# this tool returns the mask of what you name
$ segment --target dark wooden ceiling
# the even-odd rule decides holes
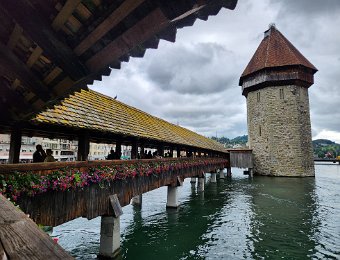
[[[237,0],[124,0],[0,0],[0,115],[0,125],[9,126],[19,121],[25,121],[44,109],[54,105],[63,98],[74,92],[85,88],[95,80],[101,80],[102,75],[109,75],[112,68],[119,69],[121,62],[127,62],[130,57],[143,57],[147,48],[157,48],[160,39],[175,42],[177,29],[186,26],[190,26],[198,19],[207,20],[209,15],[216,15],[221,8],[235,9]]]

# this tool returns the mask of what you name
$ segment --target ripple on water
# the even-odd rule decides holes
[[[178,210],[166,210],[166,188],[162,188],[143,195],[143,206],[141,210],[128,206],[123,208],[124,213],[121,219],[122,249],[122,259],[247,259],[340,259],[340,194],[339,190],[340,182],[340,166],[316,165],[316,178],[305,178],[307,179],[257,177],[250,179],[243,175],[241,170],[233,169],[233,178],[221,180],[216,183],[207,183],[205,193],[198,192],[196,188],[192,189],[189,180],[185,181],[179,193],[179,198],[181,205]],[[92,220],[78,219],[55,228],[52,236],[59,237],[60,244],[68,251],[79,259],[92,259],[96,257],[99,247],[100,218]]]

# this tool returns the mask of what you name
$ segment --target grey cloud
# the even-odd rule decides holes
[[[331,13],[336,12],[340,10],[340,1],[338,0],[284,0],[286,1],[278,0],[271,0],[271,2],[276,4],[280,3],[281,5],[280,15],[294,15],[298,14],[301,15],[303,14],[309,16],[310,18],[314,18],[311,16],[318,16]]]
[[[340,0],[264,0],[258,1],[240,0],[235,11],[223,10],[215,17],[210,17],[208,21],[197,21],[194,26],[185,28],[178,31],[176,43],[161,41],[158,50],[148,50],[143,60],[131,58],[128,63],[122,63],[122,70],[113,70],[110,77],[105,77],[102,82],[97,82],[92,88],[111,96],[118,95],[118,100],[173,123],[186,127],[205,136],[222,136],[233,137],[247,133],[246,104],[246,99],[242,96],[238,81],[240,75],[258,46],[269,23],[274,21],[278,28],[319,70],[315,76],[315,85],[310,88],[311,117],[314,134],[323,129],[340,132],[340,115],[338,111],[340,100],[339,84],[340,80],[340,44],[340,34],[337,34],[340,22],[339,10]]]
[[[151,61],[146,70],[149,79],[159,86],[162,90],[169,91],[175,91],[184,94],[188,93],[192,94],[215,93],[221,92],[232,85],[231,82],[236,82],[236,78],[232,72],[233,68],[234,54],[221,45],[214,43],[199,43],[190,46],[180,45],[169,49],[156,59]]]

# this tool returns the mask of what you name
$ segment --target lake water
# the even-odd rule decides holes
[[[316,165],[316,178],[290,178],[256,177],[250,179],[239,169],[233,169],[233,179],[225,179],[211,184],[208,175],[204,193],[191,186],[190,179],[186,179],[179,192],[179,198],[181,205],[177,210],[167,210],[165,206],[167,189],[164,187],[143,195],[143,204],[141,210],[130,205],[123,208],[124,213],[121,217],[121,254],[120,259],[201,259],[340,259],[340,165],[327,164],[329,165]],[[100,217],[90,221],[80,218],[54,228],[53,235],[59,238],[59,243],[72,255],[79,259],[94,259],[99,250]]]

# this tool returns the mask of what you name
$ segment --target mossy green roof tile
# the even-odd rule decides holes
[[[125,104],[112,98],[91,90],[82,90],[81,92],[77,92],[64,100],[61,104],[54,107],[54,109],[49,109],[37,115],[32,121],[35,123],[55,124],[75,128],[85,128],[105,132],[109,132],[120,135],[125,135],[139,137],[152,140],[191,146],[204,149],[226,152],[223,146],[211,139],[205,137],[187,129],[170,123],[166,121],[146,113],[140,110]]]

